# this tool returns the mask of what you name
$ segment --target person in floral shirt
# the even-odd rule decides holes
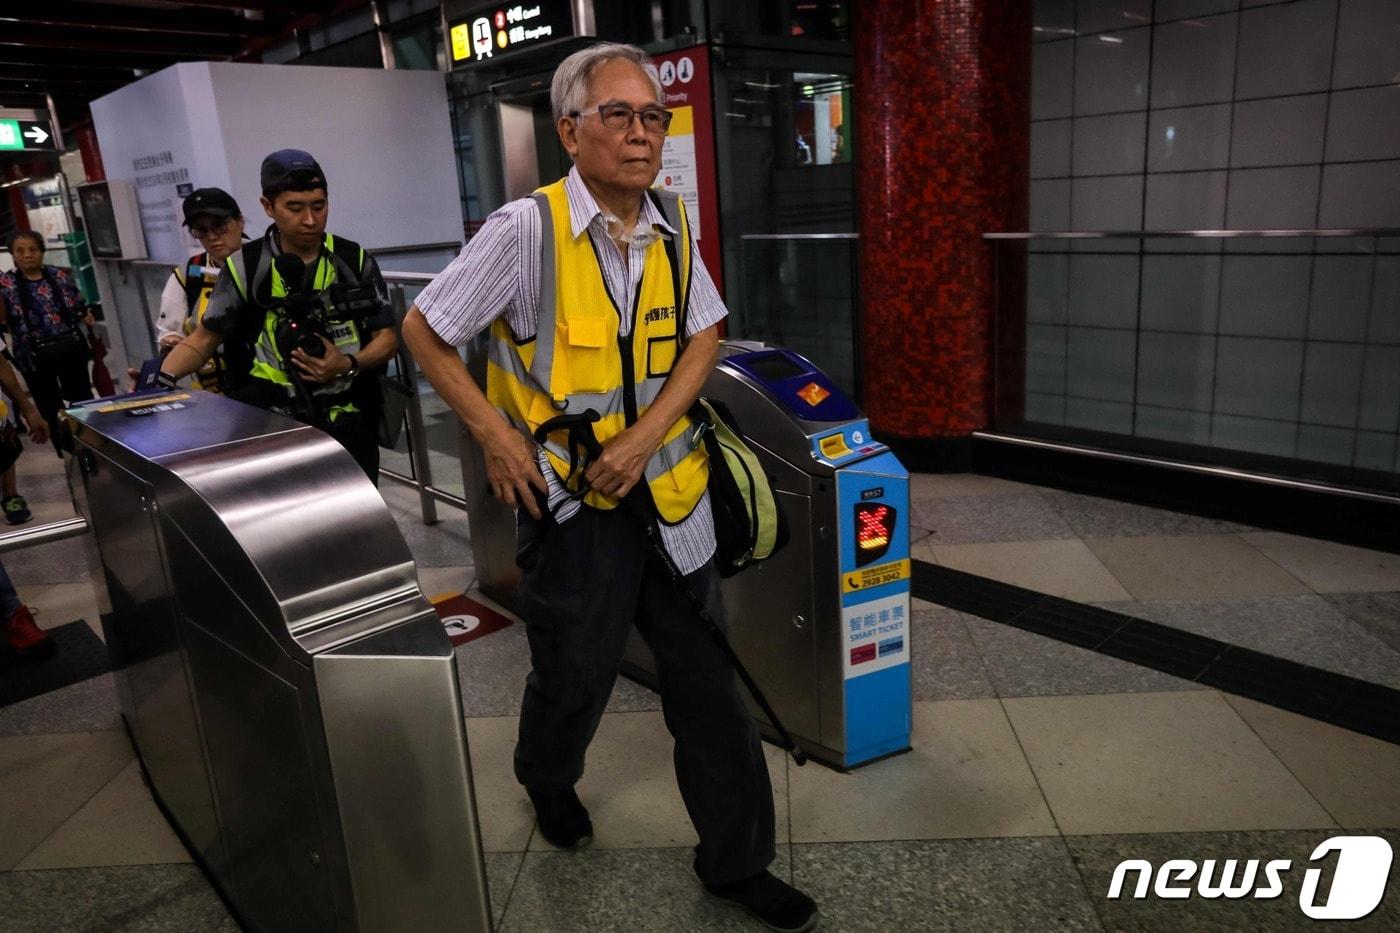
[[[89,366],[91,351],[81,325],[94,323],[80,294],[64,270],[42,263],[45,244],[42,235],[33,231],[20,231],[11,236],[8,244],[16,269],[0,276],[0,317],[10,335],[10,353],[49,429],[49,435],[59,453],[71,443],[58,421],[58,412],[66,405],[93,398]],[[27,506],[15,490],[12,472],[5,474],[3,506],[8,520],[14,523],[27,519]]]
[[[10,334],[10,351],[32,394],[37,408],[49,424],[55,447],[59,446],[57,413],[64,405],[93,398],[89,366],[91,356],[81,326],[94,324],[81,295],[65,270],[43,264],[44,241],[41,235],[33,231],[22,231],[12,235],[9,245],[16,269],[0,276],[0,299],[3,303],[4,323]],[[74,334],[82,338],[82,350],[77,349],[79,341],[70,337]]]

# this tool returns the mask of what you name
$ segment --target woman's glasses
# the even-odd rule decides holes
[[[231,217],[218,220],[214,220],[207,225],[190,225],[188,229],[193,237],[201,239],[211,236],[223,235],[228,229],[231,223]]]

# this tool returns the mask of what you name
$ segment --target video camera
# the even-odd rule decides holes
[[[286,287],[286,297],[274,300],[269,307],[278,317],[274,337],[279,357],[288,361],[293,349],[300,348],[308,355],[320,358],[326,351],[321,336],[334,343],[336,326],[351,323],[363,328],[363,322],[378,309],[380,298],[375,289],[368,285],[349,286],[335,283],[324,292],[315,292],[305,288],[306,264],[297,256],[283,251],[273,262]]]

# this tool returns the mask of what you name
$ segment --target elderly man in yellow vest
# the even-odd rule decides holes
[[[813,901],[766,871],[775,854],[772,792],[757,732],[735,689],[731,669],[633,520],[617,503],[639,483],[647,483],[659,517],[660,539],[690,587],[722,619],[704,449],[693,449],[688,411],[717,360],[719,322],[727,313],[695,246],[680,200],[652,189],[670,119],[655,68],[641,49],[602,43],[570,55],[552,78],[551,99],[560,141],[575,163],[568,176],[498,210],[448,268],[420,296],[404,322],[403,336],[438,394],[455,410],[482,449],[493,493],[543,536],[518,590],[518,607],[526,622],[532,664],[523,699],[514,771],[534,804],[542,836],[560,848],[580,848],[592,839],[592,822],[573,788],[615,680],[628,631],[635,624],[655,656],[666,722],[674,738],[677,782],[698,834],[694,868],[707,892],[745,907],[775,930],[809,930],[818,922]],[[604,449],[579,477],[567,449],[552,441],[537,447],[532,432],[556,415],[592,409],[602,415],[594,427]],[[486,394],[468,376],[455,348],[489,327],[491,336]]]

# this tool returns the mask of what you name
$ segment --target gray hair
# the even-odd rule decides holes
[[[558,66],[551,83],[551,104],[555,123],[562,117],[581,111],[587,103],[588,85],[594,71],[604,63],[614,60],[625,60],[639,66],[650,80],[659,103],[664,101],[663,92],[657,69],[646,52],[633,45],[614,43],[598,43],[570,55]]]

